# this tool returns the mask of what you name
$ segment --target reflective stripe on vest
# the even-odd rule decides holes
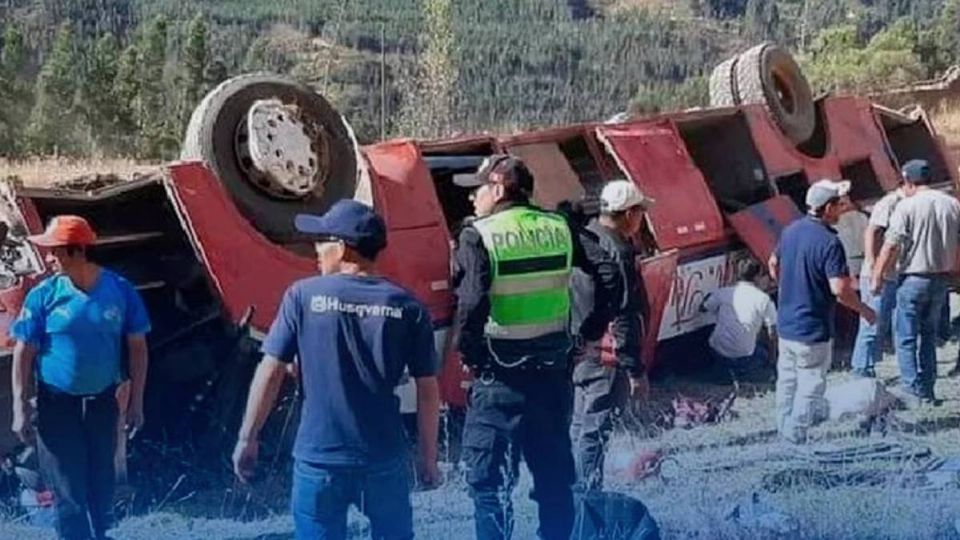
[[[572,243],[569,229],[562,217],[528,207],[515,207],[476,221],[473,225],[480,233],[491,263],[492,282],[490,293],[490,316],[485,327],[485,334],[494,339],[517,340],[531,339],[566,330],[570,308],[569,282],[572,263]]]

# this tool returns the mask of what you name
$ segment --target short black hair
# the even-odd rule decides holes
[[[760,275],[762,269],[759,263],[752,258],[744,258],[737,262],[736,269],[736,279],[739,281],[752,281]]]

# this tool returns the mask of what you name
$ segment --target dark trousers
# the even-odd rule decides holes
[[[605,451],[617,417],[623,410],[629,400],[629,380],[626,372],[613,367],[600,364],[599,359],[587,357],[581,360],[574,369],[573,377],[574,391],[574,408],[571,435],[576,463],[577,477],[577,491],[590,491],[602,489]]]
[[[348,537],[347,520],[349,505],[354,504],[371,521],[371,535],[374,540],[408,540],[414,537],[413,530],[409,480],[405,459],[399,459],[389,463],[363,467],[328,466],[296,460],[294,467],[292,498],[292,509],[297,540],[344,540]]]
[[[101,539],[112,524],[112,511],[115,482],[114,457],[117,430],[118,410],[114,386],[97,395],[80,397],[62,393],[41,384],[38,394],[37,412],[38,453],[41,472],[46,484],[53,492],[59,537],[66,540]]]
[[[539,522],[538,537],[547,540],[569,540],[572,531],[574,508],[571,488],[575,474],[569,432],[571,401],[571,384],[566,370],[501,373],[494,376],[485,373],[477,377],[471,388],[463,435],[462,457],[467,469],[466,478],[475,506],[476,539],[483,540],[511,538],[513,527],[511,494],[516,484],[521,456],[525,460],[533,478],[534,488],[530,497],[538,503]]]

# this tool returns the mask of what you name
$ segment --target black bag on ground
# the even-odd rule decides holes
[[[643,503],[637,499],[623,494],[611,492],[590,492],[576,497],[576,519],[571,540],[660,540],[659,528]]]

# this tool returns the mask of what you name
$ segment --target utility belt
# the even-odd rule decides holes
[[[568,366],[565,362],[562,368],[529,367],[525,368],[505,368],[493,366],[487,366],[472,369],[474,373],[473,384],[488,385],[498,381],[504,382],[528,380],[542,380],[558,374],[567,380],[569,372]]]
[[[562,338],[558,336],[543,336],[543,341],[533,340],[516,341],[512,340],[501,340],[485,337],[487,352],[482,365],[472,366],[474,374],[478,377],[484,374],[501,377],[516,373],[543,372],[562,372],[568,370],[570,363],[569,358],[570,344],[565,335],[561,334]],[[557,343],[551,343],[555,339]]]

